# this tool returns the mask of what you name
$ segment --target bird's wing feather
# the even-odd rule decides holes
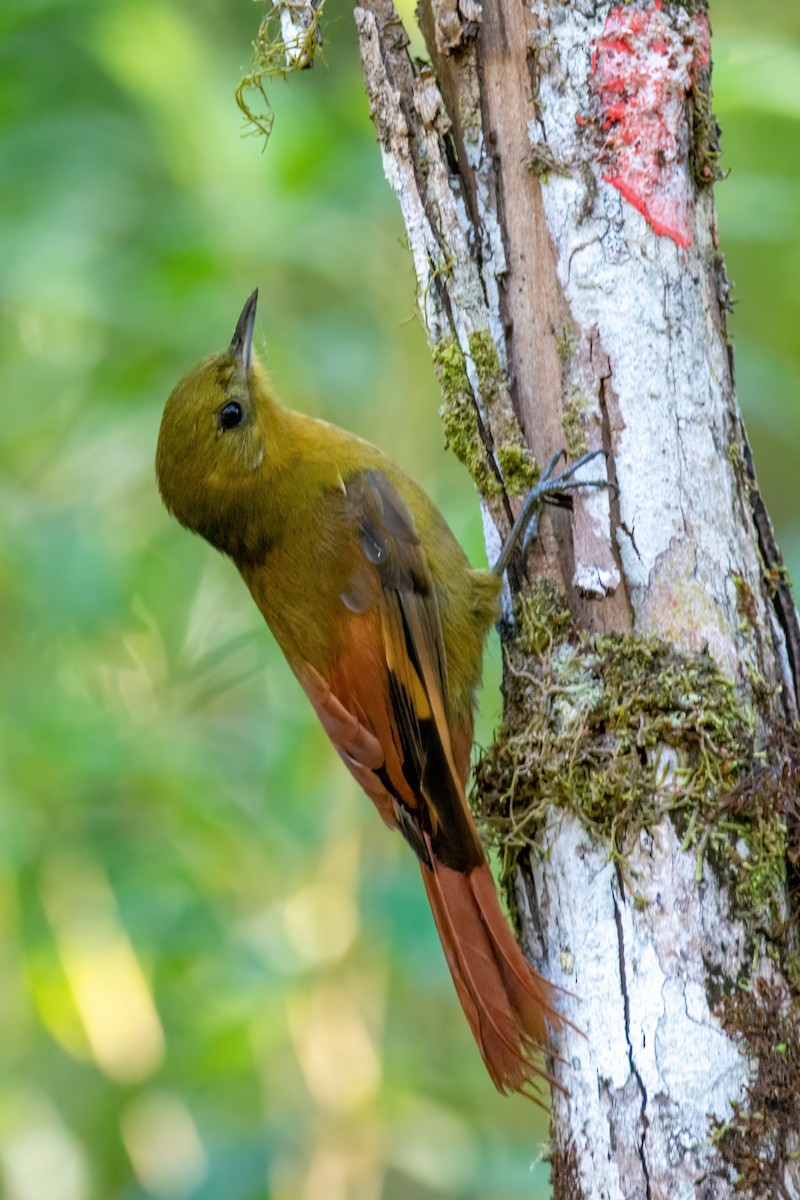
[[[428,864],[427,838],[437,859],[456,869],[468,870],[486,861],[464,796],[464,784],[454,758],[447,701],[447,666],[436,589],[409,507],[383,473],[371,469],[350,477],[345,483],[343,535],[356,538],[359,549],[352,575],[342,593],[343,647],[322,692],[319,681],[304,668],[298,674],[325,728],[350,769],[387,820],[389,813],[422,861]]]
[[[305,663],[298,673],[300,681],[325,731],[356,780],[373,801],[385,822],[393,828],[397,823],[392,798],[381,783],[377,772],[384,766],[385,756],[380,743],[373,733],[350,712],[332,692],[330,686],[320,673]]]

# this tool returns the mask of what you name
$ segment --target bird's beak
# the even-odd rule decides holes
[[[251,363],[252,343],[258,296],[258,290],[256,287],[247,299],[238,320],[230,346],[235,359],[240,366],[243,374],[246,376],[250,369]]]

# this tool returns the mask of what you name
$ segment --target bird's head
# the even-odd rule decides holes
[[[278,409],[263,369],[253,360],[252,345],[258,293],[257,288],[247,299],[228,347],[200,362],[181,379],[168,398],[161,423],[156,456],[156,475],[164,505],[185,527],[197,532],[226,553],[235,553],[237,539],[245,535],[250,522],[257,479],[263,469],[268,440]]]

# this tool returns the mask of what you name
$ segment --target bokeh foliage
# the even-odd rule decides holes
[[[459,1012],[411,858],[384,830],[333,756],[231,567],[165,517],[155,492],[152,459],[162,403],[180,372],[228,338],[247,292],[261,286],[259,343],[282,393],[297,405],[347,425],[389,449],[436,497],[476,563],[482,557],[478,511],[467,479],[441,448],[435,379],[414,310],[413,278],[394,201],[382,177],[346,4],[328,0],[325,64],[272,89],[276,125],[266,154],[243,131],[233,95],[260,14],[245,0],[5,0],[0,13],[0,150],[3,220],[0,236],[0,355],[4,393],[0,467],[0,712],[0,1194],[11,1200],[140,1200],[148,1196],[236,1200],[411,1200],[546,1195],[547,1167],[533,1163],[547,1126],[526,1102],[496,1097]],[[800,508],[795,478],[800,432],[800,14],[782,1],[715,0],[715,90],[730,178],[717,188],[721,236],[738,304],[733,320],[740,391],[762,484],[790,567],[800,568]],[[495,660],[484,706],[483,737],[497,708]]]

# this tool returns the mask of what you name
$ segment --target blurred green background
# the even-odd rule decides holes
[[[227,340],[247,292],[261,286],[258,342],[285,397],[385,445],[435,496],[475,562],[482,558],[479,515],[468,480],[441,448],[435,380],[415,311],[413,279],[398,212],[382,171],[361,85],[351,15],[342,0],[329,0],[325,65],[272,88],[276,126],[266,155],[243,131],[233,97],[260,13],[248,0],[5,0],[0,11],[0,354],[3,384],[0,606],[2,738],[0,846],[0,1194],[8,1200],[220,1200],[412,1200],[546,1196],[548,1168],[536,1159],[547,1123],[528,1103],[496,1096],[460,1015],[410,854],[387,834],[328,747],[231,566],[166,518],[155,492],[152,460],[163,400],[183,369]],[[717,189],[722,244],[734,282],[737,375],[762,486],[790,567],[800,569],[800,338],[800,10],[781,1],[715,0],[715,90],[730,178]],[[481,728],[485,740],[496,712],[496,653]]]

